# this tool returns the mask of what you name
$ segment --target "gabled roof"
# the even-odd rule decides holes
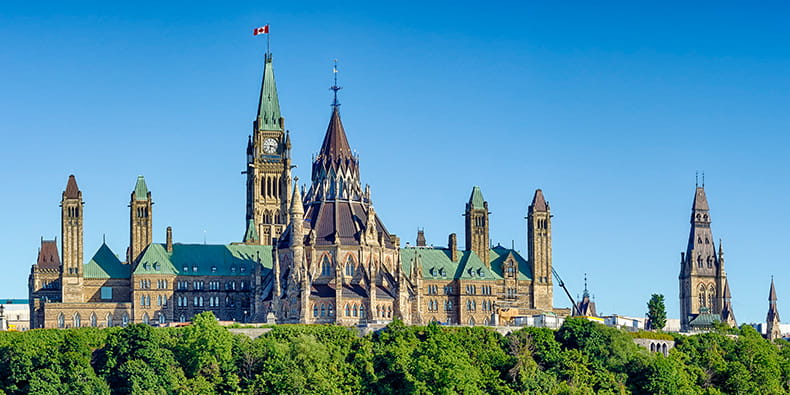
[[[88,263],[83,266],[84,278],[117,279],[122,279],[129,278],[130,272],[130,266],[121,262],[118,258],[104,242]]]
[[[485,209],[484,203],[484,199],[481,190],[479,186],[474,186],[470,197],[469,204],[472,209]]]
[[[259,100],[258,113],[256,123],[258,130],[266,130],[277,131],[282,130],[279,121],[281,117],[279,102],[273,70],[272,58],[271,54],[266,54],[265,59],[264,70]]]
[[[689,322],[689,326],[699,328],[706,328],[712,326],[714,323],[722,321],[720,315],[707,312],[701,312]]]
[[[163,244],[153,243],[146,248],[134,270],[134,274],[166,274],[208,276],[246,276],[251,274],[260,260],[264,273],[272,268],[271,246],[237,244],[227,245],[183,244],[173,244],[173,252],[167,252]]]
[[[248,219],[248,224],[243,241],[246,243],[255,243],[261,240],[260,239],[253,219]]]
[[[400,251],[403,271],[410,274],[414,260],[417,255],[422,271],[423,279],[439,279],[496,280],[502,279],[504,274],[504,263],[511,260],[518,265],[518,280],[530,280],[532,276],[529,266],[526,260],[513,250],[498,246],[490,249],[490,268],[484,264],[477,254],[472,251],[458,251],[458,261],[452,262],[450,250],[445,248],[402,248]]]
[[[134,200],[139,201],[144,201],[148,199],[148,193],[149,191],[146,184],[144,177],[140,174],[137,178],[136,184],[134,190]]]
[[[70,175],[68,179],[66,188],[63,196],[70,199],[75,198],[79,198],[79,194],[80,192],[76,182],[75,175]]]

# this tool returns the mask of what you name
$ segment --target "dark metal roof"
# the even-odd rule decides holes
[[[536,189],[530,208],[533,212],[543,212],[548,211],[548,205],[546,202],[541,189]]]
[[[40,269],[59,269],[60,265],[59,253],[56,240],[41,240],[41,245],[38,256],[37,265]]]

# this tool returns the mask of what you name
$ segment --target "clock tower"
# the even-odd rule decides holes
[[[289,134],[284,127],[284,119],[281,115],[273,70],[271,53],[266,52],[265,57],[264,68],[257,115],[256,119],[253,123],[253,133],[248,140],[247,151],[247,167],[245,171],[247,179],[246,229],[244,242],[250,244],[271,245],[273,238],[279,238],[286,226],[291,188],[291,146]]]

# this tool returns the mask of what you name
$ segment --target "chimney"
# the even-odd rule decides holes
[[[457,261],[458,259],[457,239],[457,235],[455,233],[451,233],[449,236],[448,241],[448,247],[450,251],[450,257],[453,262]]]
[[[424,229],[420,228],[418,228],[417,234],[416,245],[419,247],[424,247],[426,246],[426,242],[424,234]]]
[[[172,227],[168,226],[166,230],[166,250],[168,253],[172,253],[173,249],[172,232]]]

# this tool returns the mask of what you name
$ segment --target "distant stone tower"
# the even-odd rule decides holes
[[[253,124],[253,134],[248,141],[247,152],[247,198],[245,243],[271,245],[273,238],[279,238],[287,224],[291,183],[291,147],[290,136],[284,128],[284,119],[281,114],[274,76],[271,53],[266,53],[257,116]]]
[[[466,250],[475,252],[485,265],[490,265],[489,256],[490,243],[489,240],[489,219],[488,204],[483,198],[481,190],[478,186],[474,186],[469,201],[466,205],[465,216],[466,246]]]
[[[527,231],[528,257],[533,279],[532,286],[533,304],[531,308],[551,310],[553,306],[551,227],[550,208],[544,197],[541,189],[536,189],[532,202],[528,209],[527,222]]]
[[[143,251],[152,241],[152,203],[151,193],[148,189],[144,178],[141,174],[137,179],[135,187],[131,194],[130,205],[130,240],[129,253],[126,261],[131,264],[135,262]]]
[[[681,268],[679,276],[681,330],[686,331],[690,329],[688,323],[704,308],[712,314],[721,314],[724,307],[724,289],[727,280],[723,261],[723,252],[721,248],[717,256],[711,229],[710,211],[704,188],[697,186],[695,193],[690,222],[691,228],[686,252],[681,254]]]
[[[767,327],[766,335],[768,339],[772,341],[776,339],[781,338],[780,321],[779,313],[776,305],[777,299],[774,283],[772,277],[769,294],[769,308],[766,319]]]
[[[62,303],[83,303],[83,205],[82,194],[77,185],[74,175],[70,175],[65,190],[62,195],[61,207],[62,227],[62,289]]]
[[[729,282],[725,282],[723,305],[721,312],[721,322],[726,323],[732,327],[736,327],[737,323],[732,306],[731,301],[731,295],[729,286]]]

